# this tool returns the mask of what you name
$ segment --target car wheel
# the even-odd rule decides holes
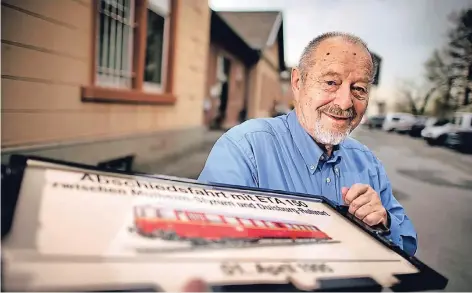
[[[434,146],[435,144],[435,143],[434,139],[430,138],[429,138],[427,139],[426,140],[427,144],[431,146]]]
[[[444,145],[447,137],[446,135],[442,135],[438,137],[436,143],[436,144],[440,145]]]

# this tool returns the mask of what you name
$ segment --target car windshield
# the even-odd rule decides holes
[[[442,126],[450,122],[449,121],[448,119],[441,119],[439,120],[438,120],[432,125],[437,126]]]

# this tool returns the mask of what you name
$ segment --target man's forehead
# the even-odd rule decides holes
[[[328,60],[330,59],[342,57],[350,57],[353,59],[370,59],[371,58],[369,53],[363,45],[354,43],[343,39],[340,37],[330,39],[325,40],[319,44],[315,52],[315,57],[324,59]]]
[[[357,75],[356,79],[360,79],[367,75],[370,75],[372,70],[372,60],[369,52],[361,45],[338,39],[330,39],[322,42],[317,48],[313,57],[313,60],[318,72],[322,74],[332,74],[337,73],[342,75],[348,71]]]
[[[318,72],[318,76],[321,77],[325,76],[326,77],[333,77],[346,78],[348,77],[353,80],[368,83],[371,77],[371,73],[370,69],[366,66],[359,67],[348,64],[336,63],[338,64],[333,64],[325,66],[319,66],[321,67]]]

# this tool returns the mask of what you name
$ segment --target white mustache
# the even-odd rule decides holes
[[[354,109],[352,107],[346,110],[342,110],[339,106],[333,104],[329,104],[319,108],[318,109],[321,115],[322,111],[323,112],[327,114],[347,119],[352,119],[356,117],[356,113]]]
[[[350,119],[354,117],[354,114],[350,113],[346,114],[341,114],[340,116],[339,112],[337,113],[329,111],[323,111],[324,113],[337,117],[343,118]]]

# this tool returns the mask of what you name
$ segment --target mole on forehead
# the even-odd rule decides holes
[[[358,53],[362,53],[362,51],[360,49],[354,48],[350,50],[344,50],[340,51],[332,48],[329,49],[331,50],[321,50],[325,52],[325,55],[331,55],[332,53],[335,54],[340,54],[340,53],[345,55],[348,54],[357,55]]]
[[[330,52],[326,52],[325,55],[319,56],[315,56],[314,60],[316,63],[316,60],[321,60],[325,62],[360,62],[364,64],[370,64],[370,60],[369,56],[364,56],[360,55],[355,52],[348,54],[333,54]]]
[[[347,54],[345,53],[351,54],[356,53],[357,56],[363,52],[366,52],[366,48],[364,48],[361,44],[353,43],[342,39],[334,38],[336,39],[326,40],[320,43],[317,47],[316,51],[320,51],[323,52],[322,55],[326,55],[328,51],[330,54],[337,53],[342,53]]]
[[[328,50],[323,52],[317,52],[314,56],[314,60],[319,60],[325,62],[339,62],[343,61],[358,62],[369,64],[371,63],[370,55],[366,54],[362,54],[362,52],[356,51],[347,50],[339,51],[334,51]]]

